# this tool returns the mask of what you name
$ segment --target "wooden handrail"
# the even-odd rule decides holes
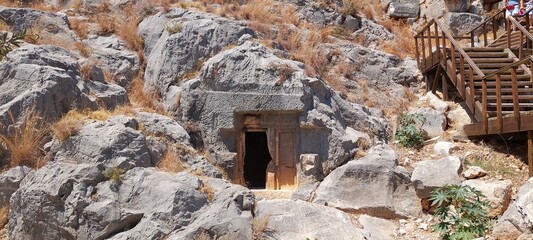
[[[481,23],[476,27],[467,33],[467,35],[469,35],[473,33],[477,30],[483,25],[493,21],[497,16],[505,13],[505,7],[499,9],[496,13],[487,18]]]
[[[474,28],[465,35],[469,36],[464,38],[469,38],[471,41],[471,45],[473,48],[475,44],[474,40],[474,36],[477,31],[481,28],[482,28],[482,33],[484,37],[484,46],[487,46],[488,44],[486,27],[489,22],[492,24],[491,28],[493,36],[493,40],[497,38],[497,33],[496,29],[497,23],[500,17],[505,17],[505,6],[498,11],[494,14],[486,19],[476,27]]]
[[[508,20],[510,23],[510,25],[518,29],[520,33],[519,54],[518,58],[522,58],[524,57],[523,54],[524,49],[523,42],[524,41],[523,37],[525,36],[529,41],[533,41],[533,34],[532,34],[517,21],[514,17],[510,16],[509,15]],[[508,48],[511,48],[510,43],[510,41],[508,41]],[[510,28],[508,28],[508,34],[510,37]]]
[[[533,56],[528,56],[518,61],[511,63],[502,67],[497,70],[486,75],[482,78],[480,79],[484,80],[489,79],[497,75],[499,75],[506,71],[510,70],[512,68],[516,68],[523,64],[525,64],[530,61],[532,61],[533,63]]]

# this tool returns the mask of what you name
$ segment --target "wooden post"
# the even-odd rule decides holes
[[[444,74],[442,76],[442,89],[443,99],[444,101],[448,101],[448,89],[447,80]]]
[[[532,177],[533,175],[533,131],[529,130],[531,131],[527,131],[527,164],[529,167],[529,177]]]

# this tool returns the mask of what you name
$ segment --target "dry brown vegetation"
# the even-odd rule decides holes
[[[71,136],[77,134],[83,125],[84,119],[86,119],[86,115],[83,114],[76,110],[71,110],[58,121],[52,125],[52,130],[55,137],[61,141],[65,141]]]
[[[12,167],[25,165],[34,168],[38,168],[42,166],[46,163],[45,155],[42,147],[49,138],[49,127],[38,115],[35,111],[30,111],[26,113],[22,123],[14,126],[10,132],[6,134],[0,134],[0,140],[3,146],[8,151],[8,166]],[[16,122],[12,116],[11,118],[12,125]]]
[[[157,167],[161,170],[163,171],[175,173],[180,172],[186,169],[185,165],[184,164],[181,159],[181,155],[182,151],[179,150],[184,148],[183,147],[175,145],[171,145],[167,150],[161,161],[158,163]]]
[[[142,71],[134,79],[130,85],[128,92],[128,97],[132,105],[136,107],[142,108],[146,110],[150,110],[150,109],[154,111],[162,114],[166,114],[165,109],[161,105],[157,104],[161,97],[157,92],[144,92],[144,84]]]
[[[0,229],[4,228],[4,226],[6,226],[9,220],[9,205],[5,205],[5,206],[0,207]]]
[[[88,35],[89,32],[88,27],[88,23],[82,20],[75,18],[70,18],[69,21],[71,30],[73,30],[77,35],[79,37],[82,39],[86,39]]]
[[[215,196],[215,190],[205,181],[203,181],[202,184],[203,184],[199,191],[205,194],[209,202],[212,202]]]
[[[267,230],[269,221],[270,221],[270,216],[268,215],[266,216],[253,218],[252,225],[252,238],[255,240],[263,239],[263,233]]]

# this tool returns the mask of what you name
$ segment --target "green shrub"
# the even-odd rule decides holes
[[[416,120],[422,122],[422,126],[425,122],[425,118],[419,114],[403,114],[400,118],[400,125],[398,130],[396,133],[396,138],[401,145],[407,147],[413,147],[421,145],[424,141],[423,137],[422,132],[418,126],[417,128]]]
[[[469,186],[451,185],[447,185],[433,191],[430,198],[432,202],[432,207],[436,205],[435,214],[439,222],[432,226],[432,231],[438,231],[444,240],[468,240],[483,236],[489,225],[489,219],[487,215],[487,210],[489,207],[489,203],[483,199],[484,197],[482,193]]]
[[[9,32],[4,32],[4,33],[0,35],[0,60],[2,60],[8,53],[12,51],[14,46],[16,47],[20,47],[20,44],[25,37],[26,33],[26,32],[25,28],[23,31],[10,34]]]

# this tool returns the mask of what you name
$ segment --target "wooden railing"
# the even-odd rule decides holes
[[[441,70],[454,72],[450,76],[455,84],[459,93],[466,101],[471,110],[475,112],[475,107],[476,99],[474,89],[474,75],[478,75],[480,79],[486,76],[466,53],[458,42],[454,38],[452,34],[437,20],[433,19],[415,35],[416,53],[417,62],[423,71],[427,70],[436,64],[440,64],[436,75],[439,75]],[[448,53],[447,43],[450,43],[450,48]],[[457,63],[457,59],[456,52],[458,52],[459,63]],[[465,80],[468,72],[468,84]],[[459,75],[455,74],[457,69],[459,69]],[[452,62],[448,66],[448,59]],[[433,27],[434,31],[430,31]],[[474,114],[478,116],[479,114]]]
[[[502,99],[502,91],[501,76],[505,71],[511,70],[511,80],[513,111],[513,115],[514,119],[517,125],[520,130],[520,124],[521,116],[520,118],[519,99],[517,79],[517,70],[520,66],[524,64],[530,66],[533,73],[533,56],[528,56],[516,62],[510,64],[501,68],[496,71],[486,75],[481,79],[482,83],[482,113],[483,119],[482,119],[484,130],[488,134],[487,94],[487,80],[495,78],[495,83],[496,91],[495,89],[496,99],[496,116],[498,129],[501,133],[503,130],[503,122]],[[529,80],[533,82],[533,75],[531,75]]]
[[[507,18],[507,22],[510,22],[509,27],[507,27],[507,36],[512,36],[511,35],[511,32],[512,28],[516,28],[518,31],[520,35],[519,40],[519,44],[518,48],[519,52],[518,57],[520,59],[524,57],[524,41],[526,37],[527,39],[525,48],[530,48],[531,43],[533,40],[533,36],[529,31],[529,30],[520,24],[514,17],[511,16]],[[507,47],[511,49],[511,38],[509,37],[507,39]],[[526,21],[527,24],[530,21]]]
[[[483,43],[485,43],[481,46],[486,46],[489,44],[488,41],[488,32],[490,31],[492,34],[492,38],[495,39],[497,38],[497,32],[499,24],[499,21],[504,18],[505,18],[505,8],[502,8],[497,12],[483,21],[482,23],[466,34],[470,37],[471,47],[474,47],[475,43],[475,37],[478,32],[480,32],[483,36]]]

